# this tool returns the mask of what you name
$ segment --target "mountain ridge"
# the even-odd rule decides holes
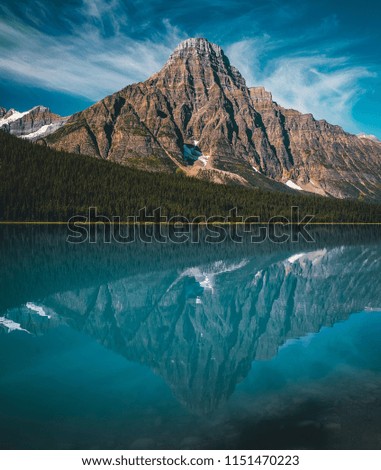
[[[30,140],[35,140],[48,135],[64,125],[69,118],[70,117],[62,117],[54,113],[48,108],[38,104],[29,110],[22,112],[20,112],[12,108],[8,110],[5,108],[0,108],[0,129],[1,129],[13,135]]]
[[[146,80],[128,86],[69,118],[61,128],[37,141],[56,149],[93,156],[148,171],[174,172],[179,169],[188,175],[220,183],[233,182],[247,186],[286,191],[305,191],[325,196],[381,201],[381,144],[373,140],[360,138],[346,132],[339,126],[333,125],[324,120],[317,120],[311,115],[284,108],[273,101],[271,94],[262,87],[248,87],[240,72],[231,64],[221,47],[202,38],[189,38],[177,46],[161,70]],[[184,148],[196,142],[201,154],[190,166],[184,159]]]

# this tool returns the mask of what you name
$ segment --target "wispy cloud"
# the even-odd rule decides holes
[[[302,112],[314,114],[316,118],[325,119],[333,123],[342,125],[345,129],[354,132],[359,131],[358,126],[352,116],[352,108],[364,91],[361,85],[363,79],[377,76],[369,68],[351,64],[350,58],[334,54],[341,47],[338,43],[336,50],[331,48],[331,56],[319,54],[315,50],[313,54],[304,52],[278,56],[273,52],[280,48],[285,49],[284,41],[273,41],[268,35],[262,37],[240,41],[229,46],[227,51],[233,64],[243,72],[249,86],[255,86],[262,85],[272,92],[274,100],[285,107],[296,109]]]
[[[34,23],[27,25],[16,17],[10,18],[8,15],[7,21],[0,19],[0,43],[8,46],[1,48],[0,65],[2,75],[18,82],[41,86],[54,90],[64,91],[91,99],[96,100],[131,83],[144,79],[159,70],[173,49],[183,38],[178,30],[167,21],[163,19],[162,30],[154,39],[133,39],[118,32],[128,19],[124,16],[117,16],[119,0],[108,2],[101,0],[92,1],[84,0],[82,7],[83,17],[87,19],[79,27],[72,23],[72,28],[76,34],[69,32],[55,36],[44,32],[44,28],[36,27]],[[113,29],[107,35],[103,34],[106,27]]]
[[[259,1],[253,6],[250,0],[231,1],[227,0],[189,1],[179,0],[175,7],[169,2],[164,3],[153,0],[76,0],[72,2],[37,0],[25,0],[21,6],[12,0],[5,0],[0,6],[0,77],[18,83],[79,96],[95,101],[131,83],[143,80],[160,69],[176,45],[188,36],[185,31],[191,31],[193,35],[201,35],[222,43],[232,63],[239,69],[249,85],[264,85],[281,105],[312,113],[317,117],[342,125],[345,129],[356,132],[358,127],[352,116],[352,108],[363,92],[364,80],[375,75],[363,59],[361,66],[350,58],[348,52],[360,45],[351,38],[336,35],[340,25],[340,19],[335,12],[317,20],[309,19],[311,5],[304,2],[299,9],[292,2],[273,0]]]
[[[273,93],[274,99],[284,106],[293,108],[305,113],[313,113],[317,119],[325,119],[333,123],[342,125],[345,129],[354,132],[358,131],[357,124],[353,121],[352,110],[354,105],[364,91],[361,85],[361,79],[374,76],[367,68],[348,65],[345,58],[331,58],[323,56],[308,57],[282,58],[275,61],[272,72],[263,77],[263,83]]]
[[[123,26],[128,25],[128,18],[124,10],[120,0],[111,0],[107,1],[101,0],[82,0],[82,7],[80,11],[83,15],[83,17],[91,20],[105,32],[107,25],[111,26],[112,32],[118,34]]]

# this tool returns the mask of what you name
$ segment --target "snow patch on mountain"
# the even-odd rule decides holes
[[[30,140],[33,139],[46,136],[54,132],[64,125],[66,123],[64,122],[58,122],[54,123],[42,126],[41,128],[34,132],[21,136],[21,138]]]
[[[289,187],[296,190],[302,191],[304,189],[302,188],[291,180],[288,180],[285,184]]]
[[[203,154],[197,159],[202,162],[204,166],[206,166],[208,161],[210,157],[209,155],[203,155]]]
[[[54,132],[64,125],[69,118],[70,117],[61,117],[51,112],[46,106],[38,105],[24,112],[20,112],[14,109],[7,111],[3,108],[0,108],[0,129],[4,130],[9,133],[18,137],[30,140],[34,140],[41,137],[44,137]]]
[[[31,112],[33,110],[29,110],[24,112],[20,112],[13,109],[11,109],[6,113],[4,117],[0,119],[0,127],[5,126],[3,125],[9,124],[16,121],[20,119]]]

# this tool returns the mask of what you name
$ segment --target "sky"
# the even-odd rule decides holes
[[[265,86],[273,95],[273,99],[284,106],[312,113],[319,119],[325,119],[353,133],[363,132],[381,137],[381,30],[380,26],[381,4],[380,0],[319,0],[175,0],[24,0],[20,2],[2,0],[0,6],[0,106],[24,111],[39,104],[50,107],[52,111],[62,115],[69,115],[132,83],[144,80],[161,68],[178,43],[189,37],[204,37],[222,47],[233,65],[239,69],[249,86]]]

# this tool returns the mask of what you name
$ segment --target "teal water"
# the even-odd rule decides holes
[[[381,449],[381,254],[379,229],[315,229],[315,243],[258,244],[226,242],[212,245],[201,240],[199,244],[89,244],[71,245],[66,242],[66,229],[62,227],[1,227],[0,306],[0,449],[283,449],[362,449]]]

